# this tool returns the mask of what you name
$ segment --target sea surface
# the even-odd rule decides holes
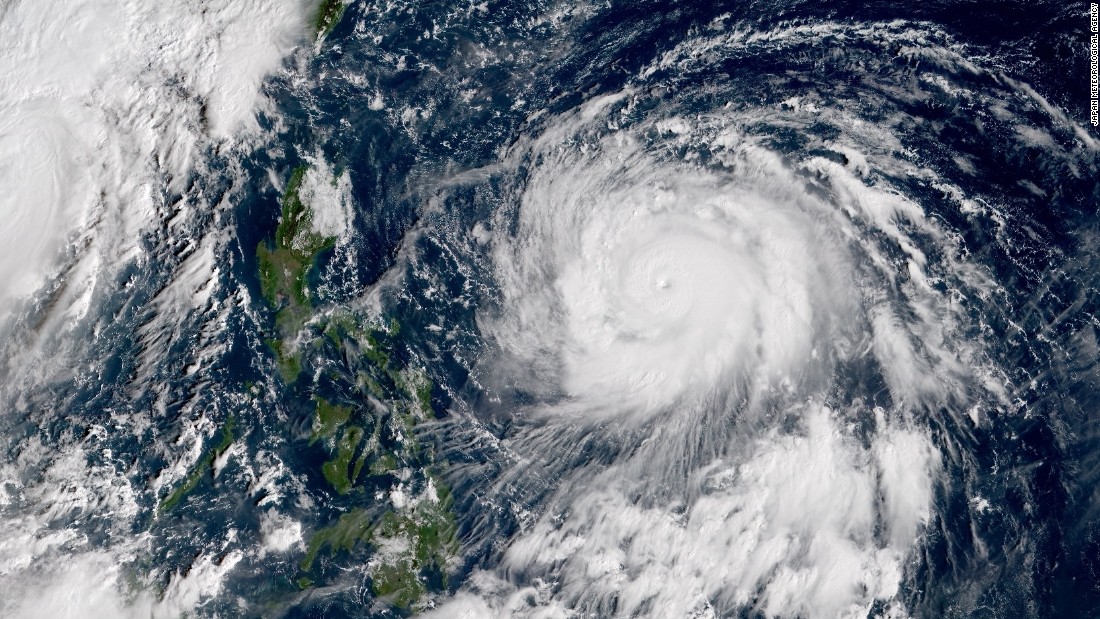
[[[0,527],[0,616],[59,617],[1095,617],[1100,611],[1099,429],[1100,135],[1088,122],[1088,5],[1062,2],[328,2],[257,0],[180,5],[92,0],[58,4],[17,1],[0,7],[0,108],[0,214]]]

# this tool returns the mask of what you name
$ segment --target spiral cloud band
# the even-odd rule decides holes
[[[851,283],[843,253],[840,237],[821,239],[813,218],[827,216],[814,201],[794,194],[780,169],[754,171],[749,178],[725,178],[680,165],[665,166],[649,157],[635,138],[617,134],[584,153],[566,151],[545,157],[526,189],[518,216],[521,242],[497,249],[506,293],[526,309],[515,313],[503,336],[520,353],[553,350],[560,366],[562,391],[590,414],[650,414],[688,396],[697,397],[745,379],[757,390],[773,389],[792,380],[811,359],[816,342],[825,335],[837,309],[851,303]]]
[[[535,137],[513,145],[509,161],[518,172],[495,217],[477,228],[488,238],[500,299],[478,322],[505,361],[483,364],[481,375],[526,394],[520,424],[501,448],[517,460],[500,487],[521,489],[527,479],[561,479],[521,522],[496,571],[480,571],[438,615],[559,617],[581,609],[599,616],[710,617],[752,607],[769,617],[865,617],[870,612],[907,615],[898,592],[930,513],[944,458],[928,423],[979,423],[981,408],[1006,402],[979,340],[958,337],[969,322],[959,297],[988,295],[992,287],[982,270],[966,262],[953,236],[897,183],[916,178],[956,197],[963,192],[907,158],[897,136],[840,106],[825,113],[814,104],[792,99],[768,108],[729,105],[688,114],[654,100],[644,88],[630,87],[551,118],[537,118]],[[830,124],[830,136],[790,153],[775,148],[761,125],[808,133],[815,123]],[[683,71],[721,45],[746,45],[735,35],[698,42],[681,56],[661,59]],[[885,27],[875,35],[893,40],[900,34]],[[953,208],[976,208],[962,199]],[[955,61],[940,49],[945,66]]]

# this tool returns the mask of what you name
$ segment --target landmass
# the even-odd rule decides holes
[[[318,40],[322,39],[330,33],[340,21],[346,8],[345,0],[322,0],[318,7],[313,24]]]
[[[228,450],[235,438],[234,433],[236,422],[233,417],[229,417],[223,425],[221,431],[221,438],[218,444],[211,448],[188,475],[181,484],[177,487],[161,501],[158,507],[158,511],[163,513],[172,509],[200,484],[204,476],[212,472],[215,461]]]
[[[323,253],[334,246],[337,239],[316,233],[313,224],[314,213],[301,194],[302,182],[311,171],[307,165],[293,169],[281,199],[281,215],[273,237],[257,245],[256,258],[261,295],[274,311],[273,337],[267,340],[287,394],[309,392],[315,416],[304,449],[318,450],[325,455],[317,473],[332,492],[328,507],[344,512],[310,534],[294,585],[305,590],[332,578],[331,562],[350,552],[365,558],[374,594],[400,609],[420,609],[434,588],[445,587],[458,556],[457,528],[450,491],[436,474],[435,452],[420,443],[418,427],[437,417],[432,400],[434,385],[427,372],[404,345],[398,320],[328,307],[311,291],[309,283]]]

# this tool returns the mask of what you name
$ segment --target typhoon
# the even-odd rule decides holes
[[[0,337],[0,615],[24,618],[95,617],[757,618],[1090,617],[1100,612],[1098,410],[1100,137],[1088,123],[1088,7],[1074,4],[839,3],[598,3],[515,0],[463,5],[356,0],[153,3],[90,0],[57,6],[17,1],[0,6],[1,103],[8,112],[1,122]]]
[[[758,604],[769,616],[856,616],[876,600],[893,598],[902,564],[930,510],[931,479],[939,474],[939,456],[918,420],[952,399],[969,408],[979,400],[963,386],[975,379],[957,360],[960,354],[979,362],[981,351],[950,348],[942,328],[957,318],[924,279],[928,260],[896,226],[904,220],[934,240],[945,236],[914,204],[884,188],[868,188],[845,166],[823,158],[808,158],[805,168],[836,203],[827,203],[775,154],[742,133],[736,115],[722,112],[689,120],[662,110],[658,121],[628,120],[642,102],[630,92],[593,102],[533,144],[533,170],[514,206],[499,216],[515,218],[515,233],[502,236],[491,253],[498,270],[501,304],[480,323],[502,352],[493,359],[520,358],[519,388],[539,391],[539,404],[521,411],[530,425],[510,438],[521,453],[546,453],[566,467],[548,474],[572,480],[552,493],[545,513],[503,555],[505,567],[563,582],[550,605],[592,607],[598,614],[685,616]],[[900,281],[888,249],[919,279]],[[876,389],[836,384],[855,371]],[[623,119],[614,132],[600,127],[609,115]],[[701,166],[690,149],[705,149],[712,163]],[[927,346],[935,356],[919,360],[915,345]],[[881,234],[885,245],[865,241],[872,229]],[[508,229],[508,221],[497,219],[492,228]],[[586,463],[581,446],[597,457]],[[919,318],[902,324],[900,312]]]

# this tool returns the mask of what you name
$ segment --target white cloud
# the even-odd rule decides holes
[[[0,324],[16,301],[32,293],[65,262],[71,264],[66,276],[71,290],[62,305],[71,305],[94,285],[100,271],[139,257],[142,232],[170,214],[161,198],[168,177],[167,190],[182,190],[203,146],[253,127],[260,82],[304,35],[306,0],[260,0],[170,3],[105,0],[54,2],[18,0],[6,4],[0,16],[0,111],[0,218]]]
[[[206,206],[191,196],[172,206],[163,197],[186,189],[205,148],[216,144],[233,146],[258,130],[254,115],[260,102],[262,81],[305,36],[309,0],[227,0],[167,2],[126,0],[13,0],[0,7],[0,182],[0,337],[3,342],[20,304],[53,277],[63,280],[40,332],[60,333],[85,316],[94,301],[94,292],[122,269],[149,259],[142,240],[164,226],[184,248],[173,285],[163,289],[153,304],[159,318],[139,334],[146,349],[141,362],[164,351],[166,323],[210,306],[218,279],[218,231],[199,231],[188,247],[188,219]],[[106,455],[104,464],[91,465],[87,450],[98,444],[95,432],[77,444],[63,436],[64,449],[28,440],[19,444],[19,460],[2,476],[27,485],[6,484],[0,520],[0,615],[28,618],[178,616],[218,592],[241,553],[203,554],[184,573],[171,576],[161,598],[154,602],[139,592],[126,596],[118,589],[129,577],[120,566],[145,549],[149,536],[134,533],[134,520],[143,510],[122,466]],[[37,363],[72,366],[65,352],[81,343],[65,341],[45,352],[10,340],[6,391],[21,414],[42,415],[16,395],[27,383],[47,380]],[[99,519],[113,542],[89,540],[83,529],[89,519]],[[225,321],[222,306],[200,334],[200,345]],[[45,472],[30,480],[21,472],[32,469]],[[271,538],[276,547],[287,540]]]

